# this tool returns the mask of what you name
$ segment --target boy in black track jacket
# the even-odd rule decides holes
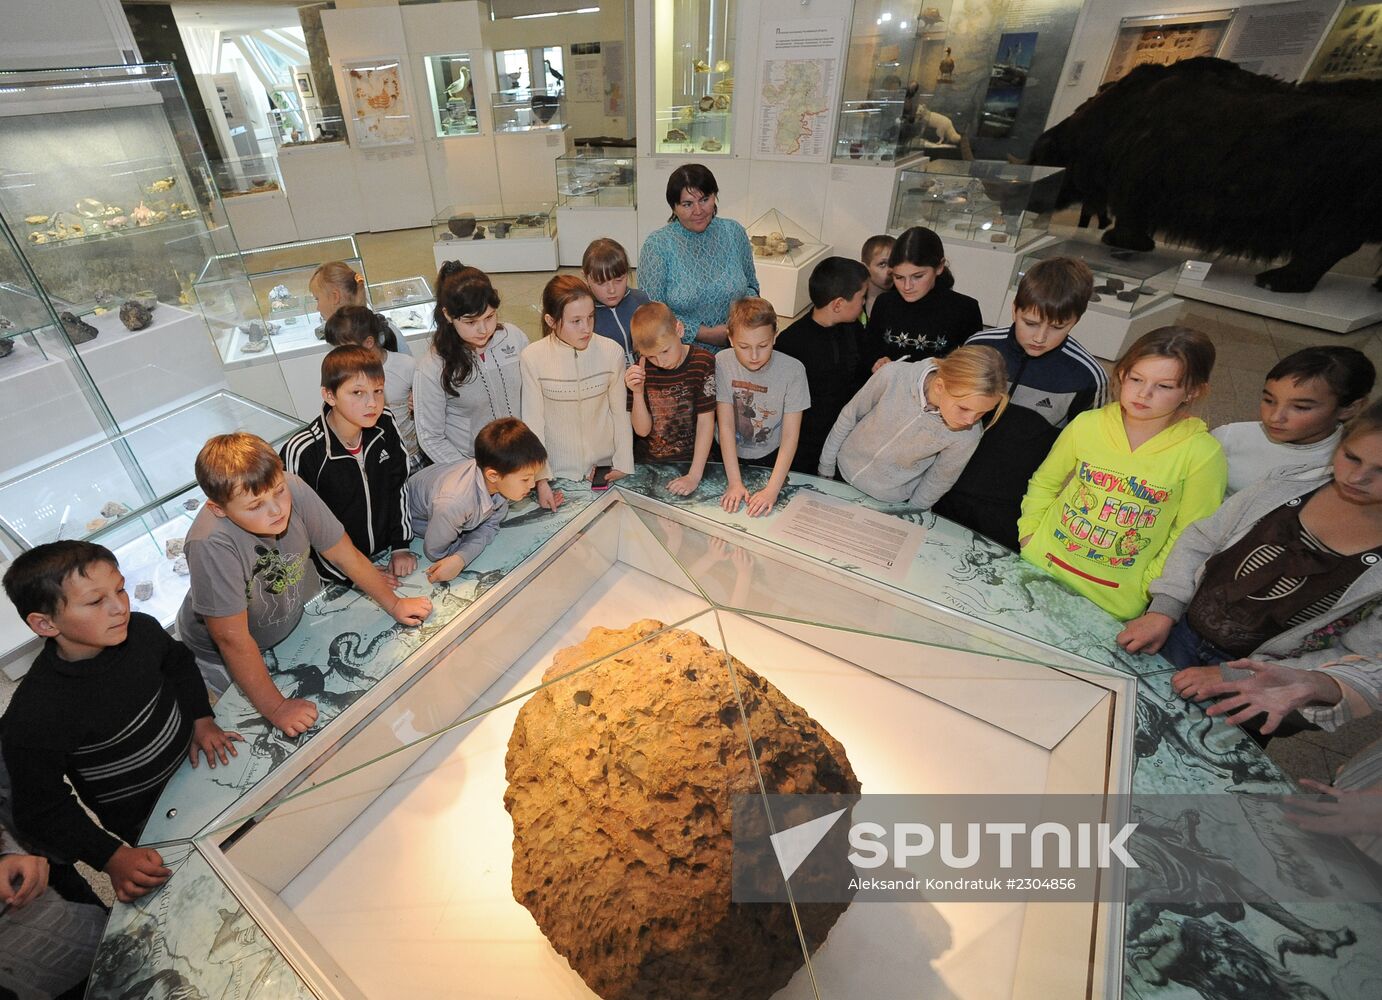
[[[1034,265],[1021,279],[1013,307],[1013,327],[973,334],[965,343],[998,349],[1008,368],[1010,403],[1000,419],[987,429],[956,484],[932,509],[941,516],[965,526],[1013,550],[1018,550],[1017,522],[1028,481],[1068,422],[1083,411],[1102,406],[1108,401],[1109,379],[1100,363],[1069,334],[1083,314],[1092,294],[1093,276],[1085,262],[1071,258],[1053,258]]]
[[[391,412],[385,407],[383,395],[384,373],[375,353],[359,346],[342,346],[328,353],[322,362],[323,413],[286,442],[280,452],[287,472],[305,480],[343,525],[353,545],[372,559],[391,552],[387,573],[393,586],[417,567],[416,557],[409,549],[411,530],[407,499],[408,458]],[[343,583],[347,580],[333,565],[313,552],[313,559],[323,579]]]

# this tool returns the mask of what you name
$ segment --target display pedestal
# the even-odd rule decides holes
[[[1267,265],[1227,260],[1214,262],[1208,277],[1197,281],[1181,276],[1176,282],[1175,293],[1183,298],[1197,300],[1283,321],[1337,333],[1346,333],[1382,321],[1382,291],[1377,290],[1369,278],[1327,273],[1310,293],[1277,293],[1255,286],[1254,277]]]
[[[277,190],[225,197],[223,203],[238,246],[243,250],[294,242],[299,239],[288,197],[282,190]]]
[[[558,264],[558,237],[520,239],[440,240],[434,243],[434,259],[438,270],[447,260],[458,260],[489,273],[556,271]]]
[[[1001,245],[986,246],[947,237],[942,234],[945,254],[955,280],[954,290],[977,299],[984,323],[991,327],[1007,326],[1011,321],[1011,290],[1018,265],[1024,254],[1031,253],[1058,241],[1048,235],[1022,246],[1019,250]]]
[[[0,463],[0,481],[7,481],[41,466],[58,454],[80,447],[102,435],[103,431],[68,362],[44,336],[47,358],[25,338],[15,340],[14,352],[0,363],[0,417],[6,428],[4,455]]]
[[[778,262],[755,257],[754,264],[760,288],[760,295],[771,303],[779,316],[793,318],[811,306],[808,284],[811,273],[818,263],[833,252],[833,246],[823,244],[818,251],[798,262]]]
[[[537,130],[525,132],[496,132],[494,136],[494,151],[498,168],[501,202],[506,205],[535,202],[556,203],[555,160],[566,152],[566,128]],[[464,199],[474,201],[468,191]]]
[[[1119,313],[1103,310],[1097,305],[1091,305],[1080,320],[1073,334],[1080,344],[1098,358],[1110,361],[1116,361],[1137,338],[1158,327],[1176,324],[1184,302],[1175,296],[1168,296],[1162,301],[1134,314]],[[1010,289],[1002,304],[1003,316],[1010,315],[1016,290]]]
[[[357,182],[350,149],[344,142],[281,148],[279,155],[279,167],[289,199],[297,239],[316,239],[363,231],[369,228]]]
[[[580,267],[585,250],[591,241],[600,238],[609,238],[618,242],[626,249],[631,267],[637,268],[639,243],[636,207],[624,208],[558,208],[555,212],[558,236],[559,262],[562,267]]]

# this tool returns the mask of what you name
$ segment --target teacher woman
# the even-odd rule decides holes
[[[715,352],[729,343],[727,321],[731,304],[739,298],[760,294],[750,241],[742,224],[717,216],[717,183],[711,171],[702,164],[687,164],[673,171],[667,183],[666,198],[674,218],[648,236],[639,253],[638,286],[654,300],[665,303],[682,323],[686,342],[699,342]]]

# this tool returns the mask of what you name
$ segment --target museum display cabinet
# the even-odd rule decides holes
[[[882,0],[867,0],[855,4],[832,159],[838,163],[870,163],[887,164],[907,160],[926,151],[928,146],[948,146],[944,136],[928,131],[932,99],[949,24],[951,2],[913,5],[909,11],[898,11],[895,4]]]
[[[430,126],[434,137],[439,138],[479,134],[480,130],[476,115],[472,54],[467,52],[426,56],[423,60],[428,87],[428,97],[431,114]]]
[[[557,269],[557,227],[553,204],[549,202],[522,202],[509,204],[472,205],[454,204],[437,213],[432,222],[434,258],[438,268],[448,260],[456,259],[488,271],[544,271]]]
[[[281,191],[283,186],[276,155],[260,155],[216,162],[211,165],[217,189],[223,199],[227,198]]]
[[[729,825],[778,808],[760,794],[755,767],[771,793],[794,780],[772,763],[774,751],[823,730],[862,789],[876,793],[1086,793],[1100,798],[1127,789],[1136,684],[1075,657],[978,623],[668,505],[611,490],[530,554],[486,551],[481,572],[507,571],[502,584],[440,626],[387,683],[342,695],[348,733],[283,774],[200,833],[196,850],[319,996],[441,995],[463,974],[471,990],[520,997],[594,997],[598,971],[572,955],[571,944],[606,892],[659,898],[676,912],[632,914],[629,928],[603,945],[622,959],[677,944],[684,996],[718,976],[747,974],[713,953],[714,924],[729,916]],[[781,934],[770,943],[740,944],[742,963],[777,962],[785,996],[891,996],[932,959],[922,914],[937,912],[968,969],[1042,969],[1054,996],[1080,995],[1091,976],[1104,996],[1115,965],[1116,908],[1091,902],[1024,920],[1029,903],[916,903],[885,907],[855,904],[844,910],[824,947],[807,958],[783,903]],[[647,866],[607,870],[596,860],[583,867],[589,887],[549,885],[542,892],[572,901],[566,929],[537,923],[514,893],[529,871],[610,847],[609,837],[638,849]],[[337,619],[306,641],[331,644],[340,669],[394,642],[391,629],[331,639],[353,623]],[[516,729],[556,711],[558,743],[523,747]],[[172,790],[155,809],[154,837],[194,805]],[[582,787],[581,768],[606,773],[611,794],[589,795],[601,778]],[[864,942],[881,940],[889,962],[865,960]],[[571,648],[606,628],[618,633],[587,649]],[[520,786],[513,776],[532,767],[547,773]],[[683,821],[702,834],[692,846]]]
[[[277,149],[281,149],[347,142],[347,131],[340,105],[323,105],[305,110],[295,109],[273,109],[267,113],[270,126],[270,133]]]
[[[816,264],[831,252],[833,248],[775,209],[771,209],[746,227],[754,255],[754,264],[760,287],[760,294],[771,302],[780,316],[794,317],[810,305],[809,277]]]
[[[1013,164],[982,160],[933,160],[916,169],[904,169],[897,172],[888,231],[895,234],[914,225],[934,229],[947,245],[956,239],[1008,251],[1017,251],[1048,235],[1051,214],[1063,180],[1064,168]]]
[[[433,327],[435,297],[426,279],[420,275],[408,278],[376,283],[368,286],[367,295],[373,309],[386,318],[409,340],[429,334]]]
[[[1085,261],[1094,273],[1094,293],[1087,308],[1093,311],[1131,317],[1153,309],[1171,298],[1185,255],[1166,251],[1137,252],[1111,247],[1105,244],[1072,239],[1060,241],[1023,255],[1012,283],[1012,292],[1028,268],[1039,261],[1053,257],[1074,257]]]
[[[563,112],[563,99],[560,93],[553,93],[541,88],[501,91],[492,95],[492,112],[495,131],[500,133],[527,132],[543,130],[559,130],[566,127]]]
[[[733,136],[737,0],[661,0],[653,5],[654,147],[655,153],[730,154]]]
[[[636,166],[631,157],[578,154],[565,154],[556,158],[557,208],[636,207]]]

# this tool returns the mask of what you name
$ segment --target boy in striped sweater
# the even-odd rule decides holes
[[[169,777],[187,756],[195,767],[203,753],[211,767],[227,762],[240,735],[223,731],[215,722],[207,692],[191,652],[148,615],[131,612],[124,579],[113,554],[102,545],[72,540],[44,544],[20,555],[4,575],[3,588],[30,629],[46,641],[0,722],[0,745],[11,776],[14,820],[20,835],[61,862],[82,861],[107,874],[119,899],[126,902],[153,890],[170,875],[156,849],[132,847]],[[90,808],[99,823],[89,817],[82,804]]]
[[[1003,357],[1008,370],[1010,403],[1001,421],[986,431],[955,485],[932,508],[934,512],[1016,551],[1018,547],[1017,523],[1029,480],[1044,460],[1062,429],[1080,413],[1108,403],[1109,379],[1099,361],[1069,335],[1085,312],[1093,291],[1093,276],[1088,266],[1077,258],[1051,258],[1035,264],[1022,276],[1014,301],[1012,327],[971,334],[965,344],[995,348]]]

